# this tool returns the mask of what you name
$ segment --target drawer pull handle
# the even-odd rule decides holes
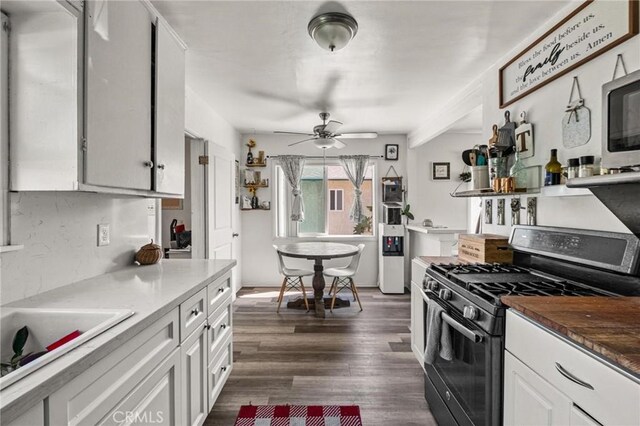
[[[591,390],[594,390],[594,387],[588,383],[581,380],[576,377],[565,369],[562,365],[557,362],[556,361],[555,366],[558,372],[566,378],[575,383]]]
[[[223,372],[227,370],[227,366],[223,366],[222,368],[221,366],[221,369]]]
[[[205,324],[205,329],[209,330],[211,329],[211,325],[209,324]]]
[[[224,288],[219,288],[218,291],[219,292],[221,293],[224,292]]]
[[[225,324],[221,324],[220,328],[221,327],[223,329],[224,329],[228,326]]]
[[[195,309],[192,309],[191,313],[193,314],[191,315],[197,316],[200,312],[198,308],[193,308]]]

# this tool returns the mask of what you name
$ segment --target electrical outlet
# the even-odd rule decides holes
[[[108,246],[110,243],[110,228],[109,224],[98,224],[98,232],[97,245],[100,246]]]

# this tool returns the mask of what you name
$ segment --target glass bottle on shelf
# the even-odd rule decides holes
[[[514,185],[516,189],[526,189],[528,183],[526,167],[520,157],[520,154],[517,150],[515,153],[515,161],[510,170],[510,176],[514,178]]]
[[[551,149],[551,153],[550,160],[545,166],[545,180],[544,185],[547,186],[556,185],[560,184],[561,178],[562,169],[562,165],[558,162],[557,157],[557,149]]]
[[[249,165],[253,164],[254,160],[253,153],[252,155],[251,147],[249,147],[249,148],[246,160],[246,164]]]

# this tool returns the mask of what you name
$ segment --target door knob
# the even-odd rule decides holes
[[[239,236],[239,233],[232,233],[232,237],[234,237],[234,238]]]
[[[146,167],[149,168],[153,168],[154,164],[152,161],[146,161],[142,164]]]
[[[162,164],[158,164],[158,169],[165,169],[165,165],[161,163]]]

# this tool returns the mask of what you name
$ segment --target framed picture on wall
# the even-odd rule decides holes
[[[450,180],[450,162],[433,162],[432,165],[432,180]]]
[[[386,144],[385,147],[385,160],[389,160],[394,161],[398,160],[399,149],[399,145],[397,144]]]

